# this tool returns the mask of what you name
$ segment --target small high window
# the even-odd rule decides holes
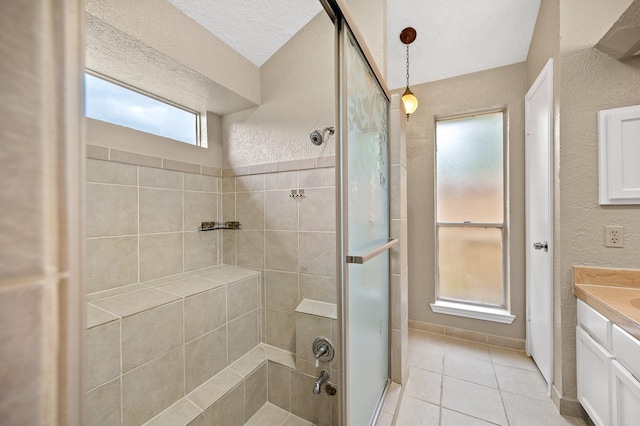
[[[168,138],[194,145],[200,145],[199,130],[199,114],[195,112],[125,86],[92,74],[85,73],[85,116],[99,120]]]
[[[505,250],[505,172],[505,159],[503,112],[494,112],[475,116],[436,121],[436,188],[437,300],[499,308],[505,308],[506,300],[504,256]]]

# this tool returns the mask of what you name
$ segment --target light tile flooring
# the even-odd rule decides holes
[[[546,384],[532,360],[520,351],[511,350],[414,330],[409,330],[409,355],[410,377],[402,398],[395,426],[414,426],[425,425],[448,426],[502,425],[517,426],[563,425],[570,426],[588,424],[581,419],[561,416],[546,393]]]
[[[245,423],[245,426],[312,426],[312,423],[306,421],[268,402],[267,401],[250,420]]]

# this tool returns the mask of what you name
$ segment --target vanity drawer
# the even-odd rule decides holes
[[[577,314],[578,324],[584,329],[597,341],[611,351],[611,321],[602,315],[582,301],[578,299],[577,302]]]
[[[636,379],[640,380],[640,342],[638,340],[616,325],[613,325],[612,336],[612,343],[613,351],[618,361],[627,368]]]

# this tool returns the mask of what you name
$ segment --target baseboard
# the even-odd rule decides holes
[[[413,320],[409,320],[409,328],[411,329],[463,339],[485,344],[523,351],[525,350],[525,340],[520,339],[516,339],[476,332],[458,328],[423,322]]]

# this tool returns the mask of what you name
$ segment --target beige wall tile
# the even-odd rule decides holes
[[[183,272],[183,233],[171,233],[169,234],[145,235],[140,236],[139,250],[140,252],[140,281],[144,281],[175,274]]]
[[[286,231],[265,231],[265,266],[267,269],[293,272],[298,272],[298,233]]]
[[[260,269],[264,268],[264,231],[238,230],[240,231],[235,231],[236,241],[236,264],[239,266],[243,266]]]
[[[218,178],[213,176],[201,175],[186,173],[184,176],[184,189],[187,190],[197,191],[212,192],[218,192]]]
[[[279,163],[276,162],[272,163],[266,163],[253,165],[249,165],[248,168],[248,173],[251,174],[270,173],[279,171],[278,170],[278,164]]]
[[[329,425],[331,422],[331,413],[330,398],[324,391],[319,395],[315,395],[311,393],[315,378],[301,374],[296,371],[292,371],[291,386],[291,413],[315,424]]]
[[[43,322],[42,309],[43,297],[41,287],[36,285],[26,288],[11,288],[3,289],[0,293],[0,360],[0,375],[2,382],[0,389],[0,419],[7,419],[11,424],[28,425],[40,424],[40,411],[33,408],[43,405],[44,396],[41,391],[44,387],[42,374],[43,355],[42,351],[43,333],[42,326]]]
[[[117,162],[151,167],[160,168],[162,164],[162,158],[150,156],[123,151],[114,149],[110,149],[110,160]]]
[[[121,361],[120,357],[121,347],[120,321],[115,321],[110,323],[87,330],[86,334],[87,356],[87,366],[86,385],[88,389],[92,389],[105,383],[117,377],[121,374]]]
[[[88,183],[86,187],[86,237],[95,237],[136,234],[138,229],[137,221],[138,209],[138,192],[137,188],[129,186],[111,185]]]
[[[295,315],[294,313],[266,308],[265,333],[265,342],[271,345],[290,352],[296,352],[296,336]]]
[[[294,311],[298,303],[298,273],[292,273],[266,270],[265,273],[266,302],[265,306],[268,308],[277,309],[290,312]]]
[[[88,425],[121,426],[121,392],[120,377],[88,392],[86,402],[86,420]]]
[[[226,320],[226,287],[221,287],[186,298],[184,302],[185,340],[187,342],[201,335],[225,324]]]
[[[251,277],[238,282],[227,285],[227,318],[230,321],[257,308],[259,304],[258,297],[258,287],[259,281],[257,277]]]
[[[165,409],[184,395],[184,353],[183,348],[178,348],[166,354],[123,375],[122,382],[123,425],[139,425],[150,419]]]
[[[138,236],[131,237],[116,237],[88,239],[85,246],[86,254],[85,270],[88,293],[109,289],[138,282]]]
[[[247,229],[260,230],[264,229],[264,191],[258,192],[240,192],[236,194],[236,213],[237,219],[240,223],[243,229]]]
[[[267,401],[267,365],[265,363],[245,379],[245,421],[248,421]]]
[[[228,362],[231,363],[235,361],[250,350],[259,343],[258,328],[258,308],[232,321],[228,322]]]
[[[267,362],[266,353],[262,345],[258,345],[238,360],[229,366],[233,371],[245,378],[255,371],[258,368]]]
[[[320,168],[334,168],[335,166],[335,156],[323,156],[321,157],[317,157],[317,167]]]
[[[398,164],[390,166],[390,180],[391,180],[389,189],[390,193],[390,218],[395,219],[401,219],[401,201],[400,197],[401,193],[401,184],[400,180],[401,176],[401,166]]]
[[[87,158],[102,160],[109,160],[109,149],[104,147],[88,144],[86,144],[86,154]]]
[[[95,305],[102,309],[121,317],[125,317],[136,314],[143,311],[172,302],[180,300],[178,296],[159,290],[142,286],[133,286],[136,290],[128,293],[124,293],[114,296],[92,302]]]
[[[316,300],[331,303],[337,303],[337,285],[335,277],[325,277],[314,275],[299,274],[299,289],[300,293],[299,300],[305,299]]]
[[[316,164],[316,158],[308,158],[306,159],[292,160],[286,161],[282,161],[278,163],[278,169],[281,171],[302,170],[305,169],[315,168]]]
[[[335,215],[335,188],[327,188],[305,189],[305,198],[301,199],[299,203],[299,227],[300,231],[335,231],[336,216]]]
[[[185,353],[185,391],[189,393],[203,383],[218,373],[227,366],[227,334],[226,327],[222,326],[186,344],[184,349]]]
[[[298,230],[298,201],[290,197],[290,190],[265,191],[265,229],[270,230]]]
[[[244,384],[241,383],[208,409],[204,412],[204,426],[216,426],[220,425],[231,426],[243,426],[245,421],[244,410]]]
[[[230,369],[224,369],[223,371],[206,382],[194,391],[187,395],[187,398],[203,410],[207,410],[208,408],[238,385],[242,383],[242,377]]]
[[[329,319],[305,314],[296,313],[295,321],[296,325],[296,354],[298,358],[315,363],[315,357],[311,349],[312,343],[315,338],[320,336],[331,337],[331,322]]]
[[[335,276],[336,270],[335,262],[336,262],[336,238],[335,233],[305,232],[300,232],[299,237],[299,269],[300,273],[328,276]]]
[[[182,192],[175,190],[156,189],[150,188],[139,188],[140,204],[139,228],[141,234],[171,232],[182,231]]]
[[[184,268],[185,272],[216,265],[218,261],[217,251],[218,237],[217,231],[209,231],[205,232],[195,231],[193,232],[184,232]]]
[[[163,160],[163,168],[166,169],[184,172],[190,173],[201,174],[201,166],[198,164],[189,163],[165,158]]]
[[[129,185],[133,186],[137,185],[138,179],[138,170],[137,166],[100,160],[88,159],[86,165],[87,181],[95,183],[103,183],[123,185]]]
[[[298,188],[298,182],[299,180],[297,171],[290,171],[286,172],[272,173],[265,175],[265,190],[284,189],[291,189]]]
[[[184,231],[197,230],[202,221],[213,221],[217,220],[217,197],[215,193],[195,192],[184,191]]]
[[[252,191],[263,191],[265,187],[265,175],[251,175],[247,176],[240,176],[236,177],[236,190],[239,194],[241,192]]]
[[[230,193],[222,195],[222,221],[237,221],[236,216],[236,193]]]
[[[402,324],[401,317],[401,311],[400,313],[401,301],[400,303],[401,294],[400,275],[391,275],[390,292],[390,308],[391,328],[394,329],[400,330]]]
[[[193,426],[201,424],[203,419],[203,412],[197,406],[187,399],[182,399],[173,405],[149,422],[144,425],[147,426],[160,426],[191,425]]]
[[[307,188],[330,187],[335,187],[335,168],[322,168],[299,171],[299,184],[300,188],[309,189]]]
[[[268,364],[268,401],[273,404],[287,411],[290,411],[291,403],[291,368],[269,361]]]
[[[139,186],[144,187],[149,187],[182,190],[183,188],[183,173],[174,171],[155,168],[139,167]]]
[[[223,264],[228,265],[236,265],[236,231],[222,231],[223,247]]]
[[[234,177],[223,177],[222,180],[222,192],[225,193],[235,193],[236,187],[236,178]]]
[[[124,373],[147,362],[179,346],[184,342],[183,331],[183,301],[179,301],[157,307],[122,319],[122,364]]]

